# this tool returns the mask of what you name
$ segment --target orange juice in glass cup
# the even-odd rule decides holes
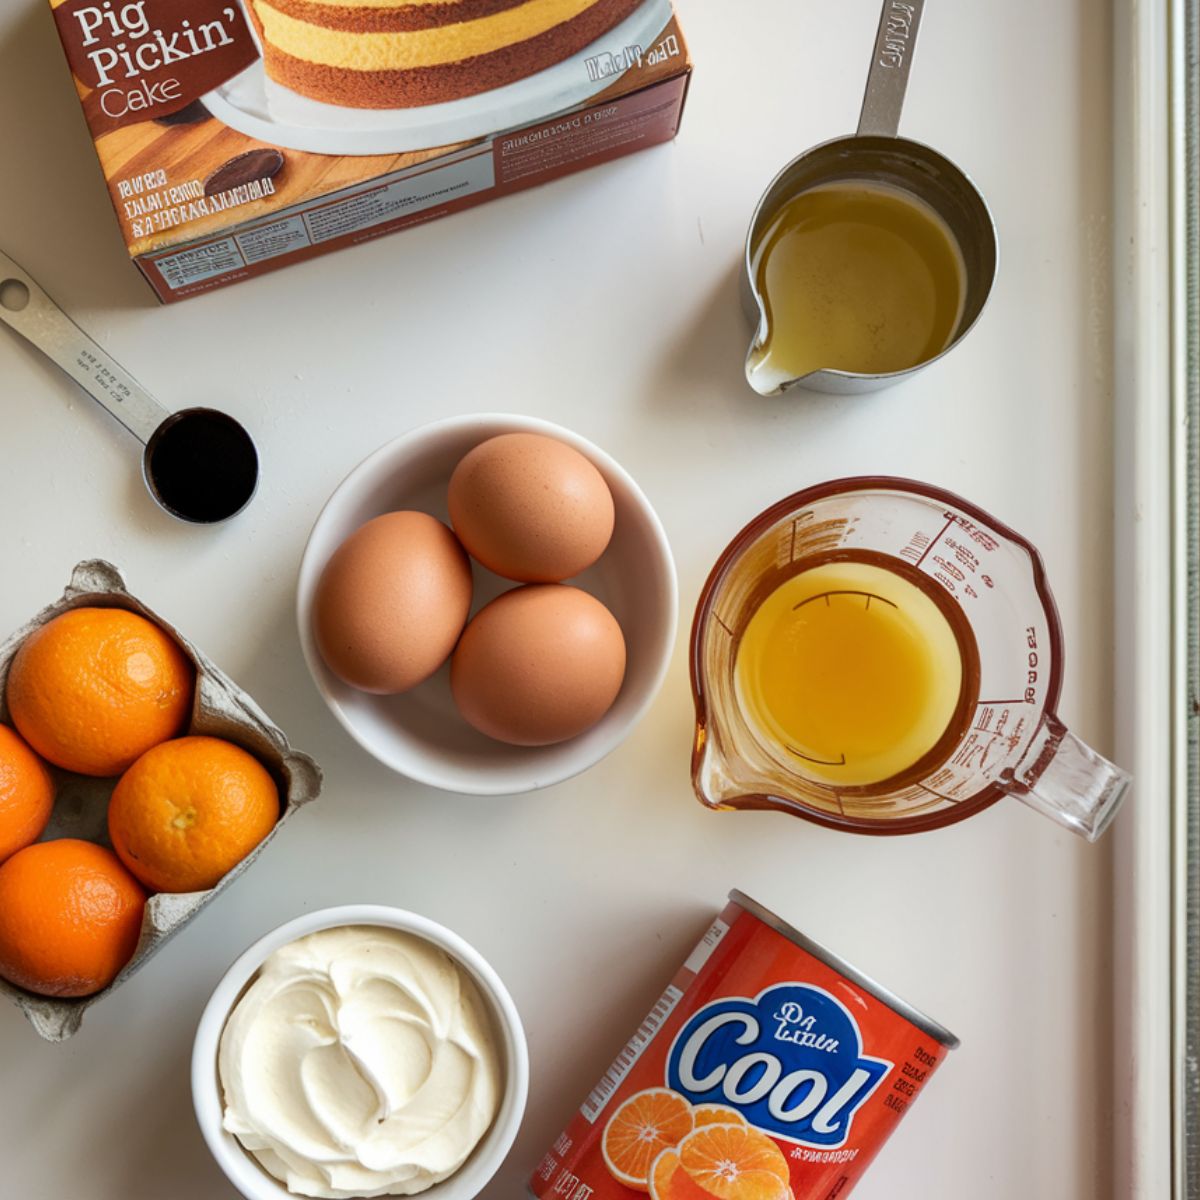
[[[692,769],[696,796],[715,809],[769,808],[786,811],[835,828],[873,834],[909,833],[939,827],[966,818],[1010,794],[1093,842],[1105,830],[1129,787],[1130,777],[1070,733],[1056,715],[1065,661],[1062,630],[1040,556],[1027,540],[966,500],[942,489],[907,479],[867,476],[823,483],[784,499],[748,524],[721,555],[702,592],[691,634],[691,672],[697,716]]]

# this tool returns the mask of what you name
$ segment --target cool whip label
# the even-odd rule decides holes
[[[860,1029],[847,1008],[825,990],[795,982],[768,988],[754,999],[730,998],[705,1006],[686,1023],[669,1051],[666,1084],[694,1103],[724,1103],[741,1112],[752,1126],[794,1143],[839,1148],[849,1138],[853,1116],[893,1066],[892,1061],[863,1055]]]
[[[835,959],[794,939],[776,919],[737,893],[680,968],[668,988],[538,1166],[530,1185],[537,1200],[739,1200],[845,1200],[938,1065],[953,1037],[944,1033],[945,1044],[879,998],[875,990],[842,973]],[[596,963],[600,977],[611,965]]]

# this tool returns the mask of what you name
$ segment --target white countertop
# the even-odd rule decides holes
[[[192,1117],[187,1064],[197,1017],[220,973],[250,941],[294,914],[340,902],[395,903],[442,921],[477,945],[507,981],[527,1023],[534,1074],[527,1119],[514,1151],[484,1200],[510,1200],[735,885],[956,1031],[963,1040],[860,1185],[855,1200],[1107,1197],[1112,1119],[1110,845],[1090,847],[1011,800],[961,825],[909,839],[853,838],[776,814],[712,815],[693,801],[688,774],[692,718],[684,648],[692,605],[714,557],[746,519],[782,495],[835,474],[909,474],[959,491],[1030,537],[1044,552],[1070,651],[1061,714],[1084,739],[1111,750],[1110,40],[1106,5],[931,1],[920,37],[903,131],[939,147],[972,175],[993,207],[1001,241],[1001,272],[988,312],[961,348],[919,378],[871,397],[759,400],[745,388],[736,275],[747,218],[773,172],[802,148],[854,127],[878,10],[875,0],[757,0],[751,5],[679,0],[697,69],[679,142],[507,200],[159,311],[126,258],[45,3],[19,0],[0,11],[0,245],[171,408],[214,402],[248,425],[263,452],[262,490],[244,516],[217,530],[183,527],[159,513],[141,487],[136,443],[36,353],[0,330],[0,632],[14,628],[61,591],[77,559],[104,556],[122,567],[131,588],[208,650],[326,770],[325,792],[238,882],[60,1047],[43,1044],[14,1008],[0,1009],[0,1147],[7,1194],[27,1200],[232,1200],[233,1192],[207,1154]],[[640,481],[661,514],[677,555],[684,610],[675,662],[655,708],[624,746],[584,777],[539,794],[504,800],[460,798],[410,784],[369,760],[323,708],[301,659],[292,613],[297,560],[320,505],[345,472],[382,442],[429,418],[477,410],[530,412],[573,427],[608,450]]]

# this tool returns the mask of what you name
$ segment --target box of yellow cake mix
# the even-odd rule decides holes
[[[679,127],[691,66],[671,0],[49,0],[129,253],[162,302],[173,302],[297,261],[439,217],[671,139]]]

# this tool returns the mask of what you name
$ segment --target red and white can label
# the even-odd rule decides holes
[[[956,1039],[901,1004],[745,898],[736,893],[538,1168],[530,1185],[534,1196],[584,1200],[629,1200],[648,1193],[655,1200],[829,1200],[847,1196]]]

